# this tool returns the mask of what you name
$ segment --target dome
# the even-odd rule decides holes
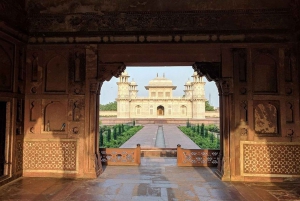
[[[153,79],[154,80],[149,81],[149,86],[173,86],[172,81],[163,77],[157,77]]]
[[[195,71],[194,70],[193,76],[198,76],[198,73]]]
[[[151,88],[158,88],[162,87],[162,88],[166,87],[170,87],[171,88],[176,89],[176,86],[173,85],[172,81],[164,77],[157,77],[149,81],[149,83],[147,87],[146,85],[146,89]]]
[[[133,80],[130,82],[130,85],[135,86],[137,86],[136,82]]]
[[[188,81],[184,84],[187,85],[191,85],[191,83],[192,82]]]
[[[128,76],[128,74],[125,70],[121,75],[122,76]]]
[[[191,85],[191,83],[189,79],[188,80],[185,84],[186,85]]]

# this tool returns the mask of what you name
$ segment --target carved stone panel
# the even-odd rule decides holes
[[[233,64],[234,70],[238,70],[239,80],[241,82],[246,82],[247,80],[247,53],[246,49],[234,49],[233,54]]]
[[[248,121],[248,108],[247,103],[246,101],[242,101],[240,104],[240,119],[246,122]]]
[[[19,51],[18,67],[18,79],[23,81],[25,77],[25,70],[26,72],[25,67],[25,49],[23,48],[22,47]]]
[[[24,115],[23,117],[24,109],[24,100],[20,99],[18,99],[17,102],[17,122],[23,122],[23,121]]]
[[[85,81],[86,77],[86,58],[85,51],[84,51],[80,49],[75,49],[74,51],[70,51],[69,54],[69,91],[70,93],[75,95],[84,94]]]
[[[278,91],[277,86],[277,64],[275,60],[269,54],[261,53],[260,53],[253,63],[253,72],[254,88],[254,92],[259,93],[275,93]]]
[[[84,106],[85,108],[84,100],[82,99],[74,99],[70,100],[69,101],[69,112],[70,110],[68,117],[69,115],[68,120],[71,121],[79,121],[84,120]]]
[[[279,108],[278,110],[279,105],[278,102],[272,101],[255,101],[254,108],[254,122],[255,132],[260,135],[262,136],[277,135],[279,134],[279,121],[278,123],[279,117]]]
[[[291,52],[290,50],[286,50],[285,52],[284,63],[285,79],[286,82],[292,82],[292,72],[293,74],[292,69],[293,69],[292,67]]]
[[[38,79],[38,70],[39,66],[38,59],[38,52],[37,54],[36,52],[32,54],[31,67],[31,80],[32,82],[36,82]]]
[[[286,105],[286,122],[289,123],[293,123],[294,121],[294,114],[293,116],[294,112],[293,104],[291,102],[287,102]]]

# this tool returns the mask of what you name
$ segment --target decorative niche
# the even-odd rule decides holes
[[[67,117],[66,114],[66,108],[64,104],[59,101],[52,101],[46,105],[44,111],[44,132],[65,132],[66,130]]]
[[[254,129],[257,135],[261,137],[276,136],[280,135],[279,120],[279,102],[277,101],[254,101]]]
[[[263,94],[267,93],[273,94],[278,92],[278,87],[277,81],[278,83],[277,69],[277,65],[276,61],[272,56],[272,55],[265,53],[260,53],[256,58],[253,63],[253,76],[254,92]]]
[[[52,58],[48,63],[45,70],[45,92],[66,92],[67,90],[67,79],[68,63],[66,59],[64,57],[60,56],[56,56]]]

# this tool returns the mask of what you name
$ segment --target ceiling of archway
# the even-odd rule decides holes
[[[51,1],[43,0],[20,0],[14,1],[4,0],[0,5],[0,14],[12,27],[21,27],[21,31],[28,32],[32,37],[30,43],[76,43],[96,42],[100,43],[165,42],[244,42],[289,41],[291,37],[285,33],[294,33],[295,25],[299,5],[296,4],[297,0],[278,0],[274,1],[264,0],[184,0],[165,1],[157,0],[56,0]],[[50,37],[63,37],[54,39]],[[83,39],[79,37],[91,37]],[[118,36],[129,36],[124,38]]]

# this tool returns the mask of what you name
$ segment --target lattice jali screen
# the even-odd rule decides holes
[[[26,170],[51,170],[58,171],[56,170],[67,171],[76,171],[76,160],[77,144],[76,140],[53,140],[51,141],[25,141],[24,143],[23,168],[26,172]]]
[[[16,144],[16,169],[17,173],[18,171],[22,171],[23,169],[23,142],[20,140],[18,140]]]
[[[101,160],[102,163],[106,165],[139,165],[140,157],[140,147],[136,147],[138,148],[100,148]]]
[[[187,149],[177,148],[177,162],[178,166],[217,166],[218,164],[218,159],[220,151],[221,150],[217,150],[197,149]]]
[[[257,175],[263,176],[264,175],[268,176],[289,175],[300,175],[300,143],[293,143],[283,142],[285,143],[277,142],[253,142],[241,141],[241,154],[242,158],[241,165],[241,169],[242,175],[246,176]]]

